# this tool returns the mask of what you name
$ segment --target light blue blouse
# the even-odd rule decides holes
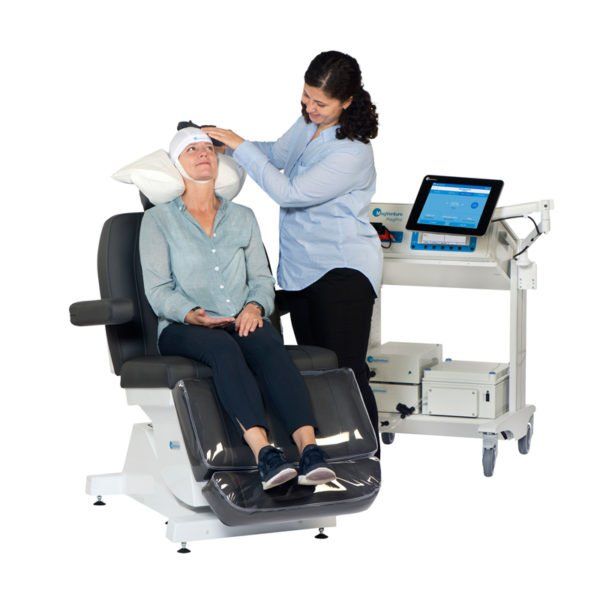
[[[276,142],[257,142],[243,141],[231,155],[270,197],[280,205],[280,253],[278,269],[278,282],[283,289],[292,291],[304,289],[332,269],[342,267],[355,269],[363,273],[370,281],[377,294],[380,288],[383,262],[380,240],[369,220],[369,206],[375,191],[376,177],[372,145],[346,139],[338,140],[335,136],[337,127],[331,127],[323,131],[315,140],[310,141],[317,128],[315,124],[307,124],[302,117]]]
[[[145,212],[141,225],[139,245],[145,292],[152,309],[159,318],[158,335],[172,322],[183,323],[186,315],[193,307],[200,306],[211,316],[236,316],[248,301],[256,301],[264,307],[267,317],[274,309],[274,280],[270,271],[256,218],[249,208],[223,200],[215,218],[212,236],[207,235],[185,206],[180,197],[171,202],[153,207]]]

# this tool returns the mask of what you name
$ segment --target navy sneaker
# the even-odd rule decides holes
[[[287,461],[283,452],[279,449],[272,446],[265,446],[260,450],[258,460],[258,468],[263,490],[267,490],[291,480],[297,476],[297,472],[293,464]]]
[[[329,482],[336,479],[336,473],[326,464],[324,452],[315,444],[311,444],[304,448],[300,461],[298,483],[301,485],[316,485]]]

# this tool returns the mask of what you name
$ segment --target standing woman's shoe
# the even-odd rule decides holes
[[[326,463],[324,452],[316,444],[310,444],[304,448],[300,459],[298,483],[301,485],[316,485],[329,482],[336,479],[336,474]]]
[[[283,452],[279,449],[272,446],[265,446],[260,450],[258,458],[258,468],[263,490],[267,490],[280,485],[297,477],[297,472],[293,464],[287,461]]]

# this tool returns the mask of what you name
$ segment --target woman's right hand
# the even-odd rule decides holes
[[[205,310],[201,308],[193,309],[188,312],[185,317],[185,322],[192,325],[202,326],[210,328],[222,327],[236,320],[232,317],[215,317],[207,316]]]

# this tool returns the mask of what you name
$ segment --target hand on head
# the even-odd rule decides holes
[[[234,151],[239,145],[246,140],[231,130],[214,127],[203,127],[202,131],[212,138],[221,142]]]

